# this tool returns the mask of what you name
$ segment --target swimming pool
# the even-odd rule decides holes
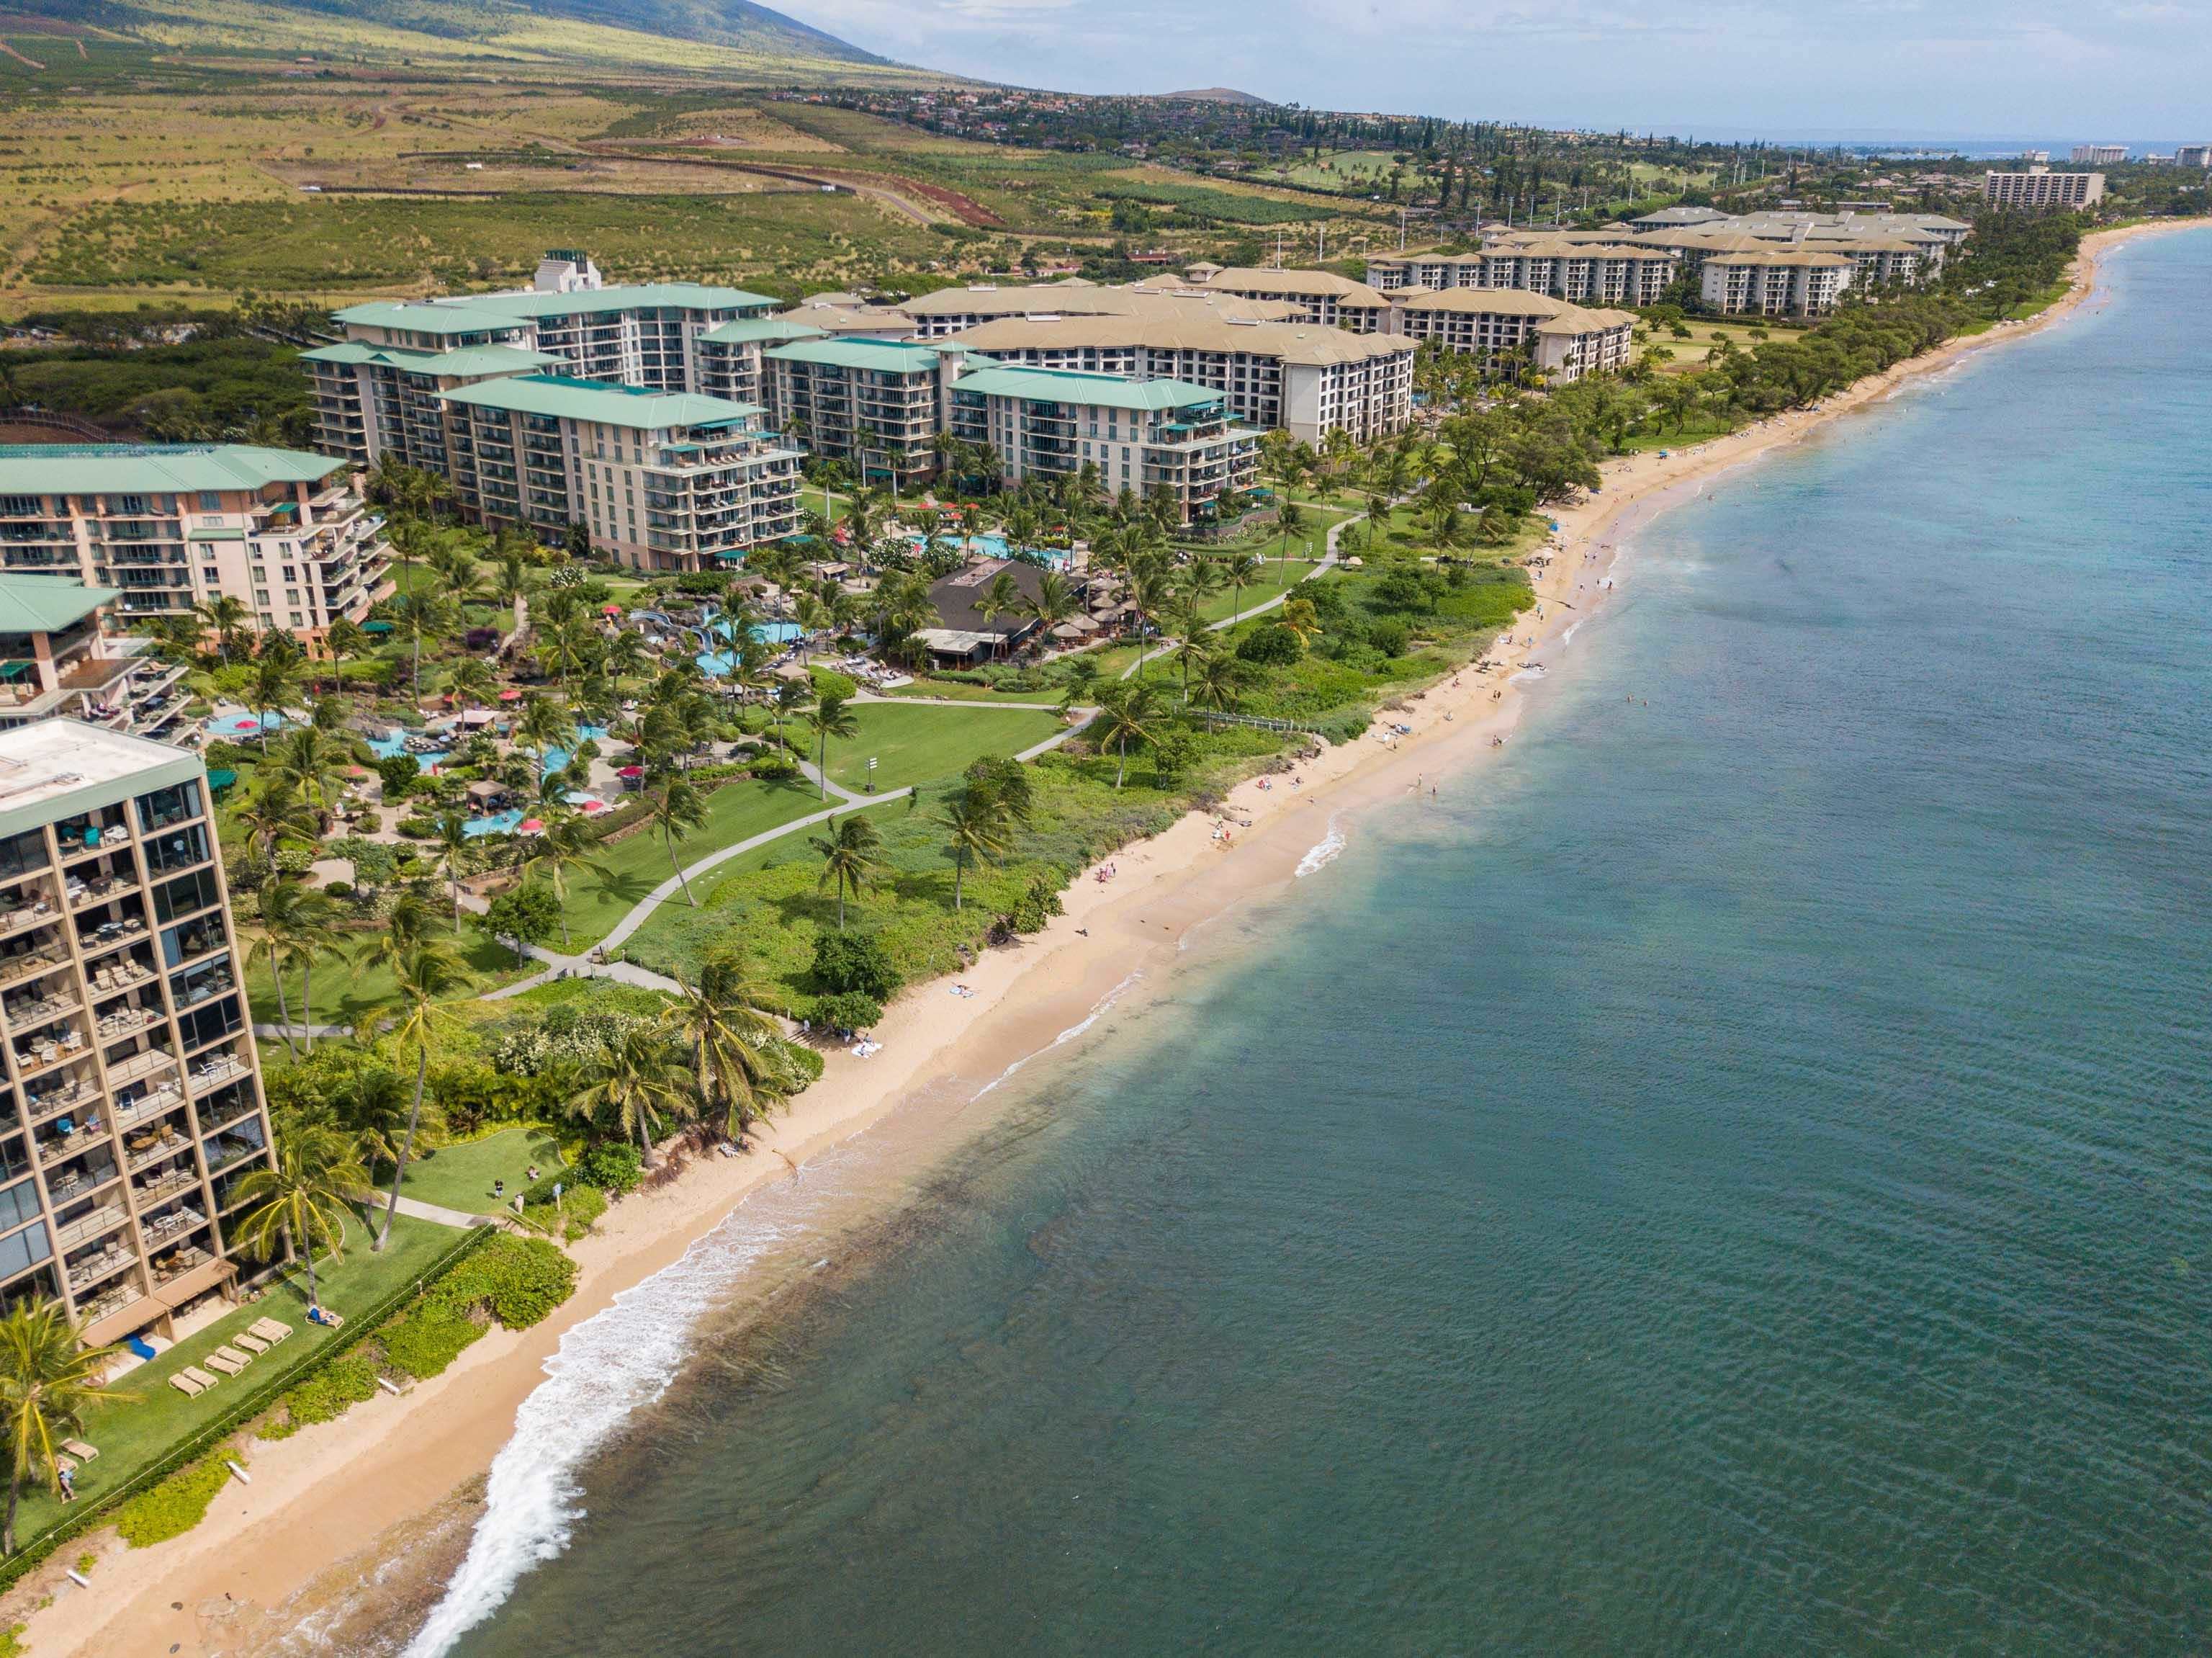
[[[525,812],[517,808],[511,809],[485,817],[469,820],[464,823],[463,832],[465,836],[474,838],[497,833],[512,833],[525,820]]]
[[[567,766],[573,757],[572,752],[565,747],[555,746],[548,748],[544,754],[543,771],[549,775]],[[580,741],[600,741],[610,734],[605,727],[584,724],[576,728]]]
[[[251,713],[210,717],[205,723],[205,731],[209,737],[234,741],[255,735],[263,731],[275,732],[284,725],[286,720],[281,712],[270,710],[258,718]]]
[[[377,759],[385,759],[398,758],[408,752],[406,746],[409,735],[400,730],[386,738],[365,740],[365,745]],[[427,773],[452,757],[448,751],[440,751],[414,755],[421,771]]]
[[[1013,556],[1013,549],[1005,535],[995,532],[968,535],[961,543],[963,549],[970,555],[994,558],[1006,558]],[[1053,569],[1064,570],[1072,563],[1072,554],[1063,551],[1040,548],[1033,550],[1044,558]]]
[[[754,637],[772,644],[787,643],[802,637],[805,631],[796,624],[789,621],[770,620],[755,624],[751,630]],[[727,622],[718,622],[712,625],[712,631],[719,637],[727,641],[732,637],[732,629]]]

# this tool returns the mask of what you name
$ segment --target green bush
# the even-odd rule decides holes
[[[117,1530],[126,1544],[134,1548],[147,1547],[186,1533],[198,1524],[231,1477],[219,1454],[203,1461],[189,1465],[126,1503],[117,1511]]]
[[[1296,661],[1304,649],[1298,635],[1288,627],[1278,623],[1259,625],[1245,636],[1237,645],[1237,655],[1246,661],[1279,667]]]
[[[569,1242],[586,1235],[605,1211],[609,1202],[601,1189],[586,1184],[576,1184],[571,1175],[557,1202],[551,1193],[551,1180],[539,1182],[526,1200],[523,1211],[525,1218],[549,1234],[556,1232]]]
[[[752,777],[758,780],[774,782],[789,781],[799,776],[798,765],[787,755],[764,752],[749,765],[748,769]]]
[[[849,701],[858,692],[859,686],[851,677],[834,670],[816,666],[809,669],[817,697],[836,696]]]
[[[846,991],[818,997],[813,1006],[816,1021],[832,1027],[854,1030],[866,1030],[881,1019],[882,1005],[873,998],[857,991]]]
[[[401,819],[395,826],[398,834],[412,838],[426,839],[435,836],[438,832],[436,822],[432,819],[419,815],[410,815]]]
[[[480,1247],[428,1290],[424,1308],[441,1309],[452,1317],[465,1317],[480,1307],[507,1328],[519,1331],[540,1322],[573,1293],[577,1265],[555,1245],[544,1239],[502,1236]]]
[[[623,1142],[598,1145],[586,1151],[575,1165],[576,1179],[596,1187],[610,1196],[619,1197],[635,1190],[642,1178],[642,1159],[637,1148]]]
[[[334,1420],[353,1405],[375,1395],[378,1368],[372,1356],[356,1350],[335,1360],[280,1397],[277,1405],[283,1419],[263,1429],[260,1437],[272,1439],[286,1438],[303,1426]]]
[[[824,934],[817,940],[812,963],[812,978],[820,993],[831,996],[856,991],[879,1003],[888,1001],[902,985],[902,978],[890,960],[882,942],[872,936],[856,934]]]
[[[386,1326],[378,1334],[388,1364],[406,1374],[424,1380],[441,1375],[464,1350],[484,1333],[485,1327],[470,1318],[427,1301]]]

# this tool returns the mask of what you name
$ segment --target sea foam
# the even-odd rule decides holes
[[[1308,850],[1294,870],[1294,878],[1304,878],[1316,873],[1334,861],[1345,849],[1347,841],[1340,828],[1338,817],[1331,815],[1324,838]]]

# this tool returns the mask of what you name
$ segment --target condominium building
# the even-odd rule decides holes
[[[702,337],[699,357],[701,377],[696,389],[704,394],[738,403],[766,404],[767,382],[763,366],[763,351],[777,346],[827,337],[826,330],[782,317],[763,317],[738,320],[716,327]]]
[[[796,341],[763,351],[763,371],[768,405],[778,426],[813,454],[849,462],[865,481],[909,487],[934,473],[939,462],[934,441],[945,428],[951,388],[969,354],[950,342],[889,341],[854,338],[826,338]]]
[[[225,595],[246,606],[252,627],[289,629],[311,642],[338,619],[363,619],[374,600],[389,593],[390,552],[380,518],[364,505],[346,462],[325,455],[230,444],[0,445],[0,571],[66,576],[86,586],[115,589],[115,615],[123,621],[190,614],[195,607]]]
[[[764,427],[760,406],[697,395],[534,374],[484,381],[445,393],[453,436],[451,476],[459,504],[489,527],[517,524],[559,533],[573,522],[586,525],[594,548],[635,569],[670,570],[711,569],[739,558],[754,546],[793,533],[797,527],[799,454]]]
[[[971,326],[954,336],[958,344],[1005,363],[1115,375],[1133,380],[1173,379],[1218,393],[1236,417],[1262,430],[1281,428],[1312,444],[1339,428],[1362,442],[1401,429],[1411,420],[1414,342],[1391,333],[1358,334],[1301,322],[1255,320],[1204,302],[1181,301],[1168,308],[1148,308],[1134,314],[1006,318]]]
[[[1832,310],[1856,271],[1852,259],[1842,254],[1802,248],[1771,248],[1711,254],[1702,263],[1700,296],[1705,308],[1722,314],[1748,314],[1770,316],[1820,316]]]
[[[180,685],[189,667],[150,654],[149,638],[110,631],[104,623],[121,594],[115,589],[91,588],[73,577],[0,573],[0,729],[63,716],[136,734],[158,735],[175,723],[189,704],[190,692]]]
[[[1646,305],[1659,302],[1676,274],[1677,255],[1667,247],[1637,246],[1571,235],[1507,235],[1478,252],[1468,254],[1368,261],[1370,281],[1386,271],[1390,278],[1385,291],[1393,297],[1423,290],[1439,291],[1457,288],[1516,289],[1544,294],[1583,305]]]
[[[1390,297],[1370,285],[1325,271],[1309,269],[1217,268],[1209,266],[1190,271],[1191,283],[1211,293],[1224,293],[1250,300],[1274,302],[1294,312],[1297,319],[1316,325],[1339,327],[1358,334],[1385,332],[1389,316]]]
[[[1209,293],[1181,281],[1103,287],[1078,277],[1049,283],[1012,285],[979,284],[939,290],[908,300],[898,308],[913,320],[918,338],[939,338],[989,324],[1016,320],[1050,324],[1079,318],[1161,319],[1218,314],[1251,321],[1304,320],[1305,306],[1285,301],[1250,300],[1228,292]]]
[[[2176,165],[2184,168],[2212,168],[2212,144],[2186,144],[2177,147],[2174,157]]]
[[[210,1295],[229,1295],[239,1269],[231,1254],[245,1176],[270,1161],[271,1140],[202,760],[163,745],[70,720],[52,719],[0,732],[0,1037],[9,1096],[0,1142],[0,1302],[57,1300],[78,1320],[86,1342],[103,1345],[146,1328],[169,1333],[175,1314]]]
[[[1052,480],[1094,465],[1103,487],[1116,494],[1126,489],[1150,499],[1163,491],[1177,503],[1182,522],[1212,516],[1221,497],[1249,489],[1257,472],[1258,434],[1235,419],[1219,391],[1167,379],[1134,381],[1109,374],[992,365],[964,375],[952,387],[950,430],[968,442],[989,445],[999,457],[1003,481],[1011,486],[1033,476]]]
[[[1434,341],[1445,350],[1479,357],[1487,368],[1501,371],[1518,363],[1558,383],[1569,383],[1593,372],[1617,372],[1627,366],[1632,353],[1634,315],[1617,310],[1589,309],[1548,296],[1521,290],[1459,288],[1439,292],[1410,291],[1400,296],[1398,324],[1409,341]]]
[[[2128,156],[2127,146],[2119,144],[2084,143],[2073,146],[2069,157],[2073,163],[2096,166],[2117,165],[2124,162]]]
[[[2039,166],[2019,172],[1990,172],[1984,174],[1984,198],[1991,204],[2033,210],[2086,209],[2103,198],[2106,178],[2102,173],[2057,173]]]

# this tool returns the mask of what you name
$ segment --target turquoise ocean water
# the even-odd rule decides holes
[[[1358,820],[1341,857],[1214,942],[1211,962],[1079,1062],[1040,1073],[998,1131],[957,1161],[874,1256],[770,1335],[710,1338],[657,1404],[550,1388],[525,1439],[621,1445],[564,1486],[497,1475],[477,1549],[422,1651],[513,1590],[455,1649],[470,1658],[790,1653],[2190,1654],[2212,1645],[2212,233],[2133,246],[2110,265],[2110,302],[1744,471],[1633,534],[1617,603],[1578,631],[1504,758],[1427,801]]]

